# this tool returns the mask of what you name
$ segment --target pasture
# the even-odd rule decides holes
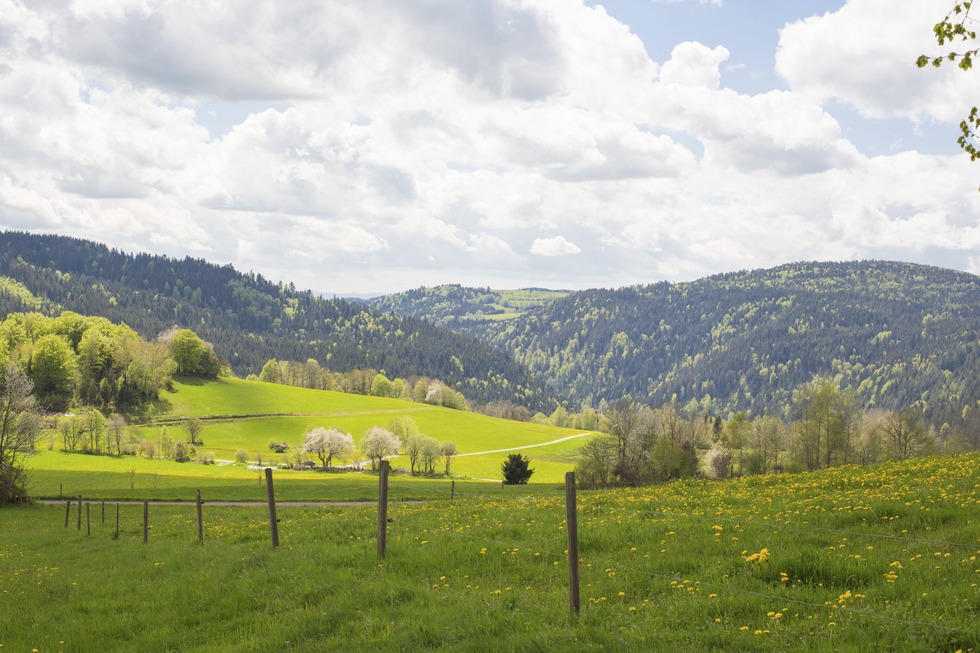
[[[980,453],[860,468],[844,467],[808,474],[753,477],[721,483],[690,481],[650,488],[579,492],[581,615],[568,611],[563,496],[523,494],[530,486],[496,498],[462,490],[453,501],[439,499],[420,504],[391,504],[387,558],[376,558],[374,507],[279,507],[281,548],[271,549],[265,509],[205,506],[205,542],[198,545],[193,506],[152,506],[150,542],[142,544],[140,506],[122,506],[122,537],[113,541],[111,520],[102,526],[97,504],[92,506],[92,535],[64,525],[65,506],[25,506],[0,509],[0,645],[10,651],[171,650],[193,651],[344,650],[381,647],[394,650],[773,650],[980,651]]]
[[[188,435],[182,424],[192,416],[204,423],[197,454],[211,453],[224,464],[206,465],[139,456],[99,456],[63,452],[56,432],[52,431],[39,444],[39,453],[29,459],[31,495],[40,498],[83,495],[93,499],[148,499],[189,500],[199,488],[212,500],[263,499],[265,491],[258,482],[260,473],[240,464],[229,464],[239,449],[246,449],[249,462],[276,465],[293,461],[300,451],[306,429],[316,426],[335,427],[352,434],[356,442],[371,426],[386,426],[397,417],[411,417],[422,433],[443,441],[455,441],[460,455],[452,460],[451,473],[458,483],[479,483],[490,496],[499,488],[500,466],[507,453],[478,453],[522,447],[532,460],[534,492],[557,492],[556,486],[574,466],[576,453],[585,441],[581,431],[500,419],[418,403],[224,378],[209,382],[179,377],[148,422],[134,427],[136,438],[158,445],[164,432],[175,440],[186,441]],[[286,500],[359,500],[376,493],[376,475],[360,472],[315,472],[284,470],[277,474],[277,485]],[[397,475],[393,482],[392,499],[416,499],[431,496],[432,491],[449,493],[449,480]],[[269,442],[286,442],[290,448],[284,455],[269,450]],[[401,455],[390,460],[396,470],[410,467],[407,458]],[[302,459],[316,459],[307,453]]]

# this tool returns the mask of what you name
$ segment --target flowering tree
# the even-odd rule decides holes
[[[329,467],[334,457],[345,458],[353,454],[355,447],[352,436],[332,427],[328,429],[321,427],[315,427],[307,431],[303,446],[303,451],[317,455],[324,467]]]
[[[375,426],[368,429],[360,443],[360,448],[362,453],[371,460],[372,470],[376,469],[384,457],[397,454],[401,446],[401,440],[391,432],[384,428]]]

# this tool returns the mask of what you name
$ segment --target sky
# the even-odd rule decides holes
[[[980,167],[957,147],[958,123],[980,99],[980,72],[915,67],[917,56],[941,52],[931,33],[953,0],[429,0],[0,0],[0,228],[87,238],[126,251],[206,259],[329,295],[372,295],[446,283],[497,288],[539,287],[573,289],[690,280],[717,273],[809,260],[889,259],[980,272]]]

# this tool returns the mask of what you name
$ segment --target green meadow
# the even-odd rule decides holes
[[[260,508],[204,506],[204,544],[198,544],[194,505],[151,505],[149,542],[142,543],[142,506],[121,505],[119,540],[113,539],[115,506],[108,503],[104,524],[99,502],[90,507],[91,520],[78,531],[74,505],[65,529],[65,505],[0,508],[0,645],[4,651],[321,651],[325,650],[566,651],[980,651],[980,453],[865,467],[842,467],[808,474],[749,477],[727,482],[688,481],[647,488],[578,492],[580,614],[569,611],[564,495],[554,490],[536,494],[534,486],[510,487],[493,496],[461,483],[456,498],[390,504],[386,558],[376,557],[376,510],[371,506],[279,507],[280,548],[271,548],[267,512]]]
[[[460,454],[451,463],[451,478],[459,484],[471,484],[488,493],[507,491],[499,487],[500,467],[509,450],[518,449],[532,460],[534,492],[556,492],[555,487],[574,466],[576,453],[586,439],[580,431],[506,420],[413,402],[300,388],[234,379],[212,381],[178,378],[148,422],[138,426],[138,438],[157,444],[164,432],[176,440],[188,439],[182,422],[193,416],[204,422],[197,454],[213,453],[219,464],[209,465],[135,456],[99,456],[62,452],[57,434],[51,431],[28,462],[31,496],[50,499],[81,494],[92,499],[190,500],[198,488],[213,500],[260,500],[265,496],[259,471],[246,469],[246,465],[232,463],[238,450],[246,449],[250,464],[277,465],[291,462],[301,448],[304,435],[311,426],[335,427],[352,434],[357,442],[370,426],[387,426],[395,417],[411,417],[423,433],[442,441],[454,441]],[[277,470],[275,485],[284,500],[359,500],[376,495],[377,477],[369,472],[351,471],[320,472]],[[392,499],[418,499],[449,492],[450,479],[408,476],[408,458],[401,455],[390,460],[395,472]],[[269,442],[286,442],[290,448],[284,455],[269,450]]]

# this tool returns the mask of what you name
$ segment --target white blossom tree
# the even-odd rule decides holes
[[[346,458],[353,454],[356,449],[351,435],[332,427],[328,429],[321,427],[315,427],[308,430],[304,438],[303,451],[317,456],[324,467],[329,467],[334,458]]]
[[[368,429],[360,443],[360,449],[363,454],[371,460],[372,470],[375,470],[380,463],[385,457],[397,454],[401,446],[401,440],[390,431],[382,427],[375,426]]]

